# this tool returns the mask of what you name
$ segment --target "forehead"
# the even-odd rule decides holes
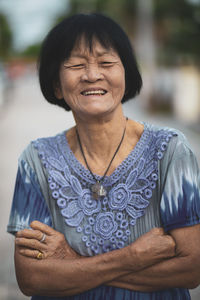
[[[95,38],[93,38],[91,42],[88,41],[83,37],[77,41],[74,46],[70,54],[70,57],[75,56],[81,56],[92,55],[96,57],[102,56],[105,55],[111,55],[116,57],[120,57],[119,56],[117,52],[111,45],[106,47],[105,46],[101,44],[99,40]]]

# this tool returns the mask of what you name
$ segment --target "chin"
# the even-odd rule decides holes
[[[100,110],[100,108],[98,109],[94,109],[86,112],[87,116],[90,117],[102,117],[107,115],[113,112],[115,110],[113,109],[104,109],[103,111],[102,107]]]
[[[113,110],[114,112],[114,108],[112,107],[103,107],[102,105],[100,106],[96,106],[90,107],[86,109],[82,109],[84,110],[79,111],[79,115],[84,115],[82,114],[89,116],[87,117],[92,116],[90,117],[95,116],[101,116],[106,115],[112,112]]]

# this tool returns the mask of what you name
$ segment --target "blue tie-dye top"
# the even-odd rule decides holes
[[[163,226],[166,231],[176,228],[194,225],[200,223],[200,175],[195,156],[189,147],[183,134],[172,129],[157,127],[144,122],[144,131],[138,143],[128,156],[111,175],[105,178],[104,183],[108,194],[100,200],[93,199],[90,188],[94,181],[89,171],[83,167],[73,154],[68,144],[65,132],[52,137],[39,139],[31,143],[20,156],[17,178],[8,228],[9,232],[13,233],[24,228],[28,228],[31,221],[38,220],[45,223],[63,233],[71,247],[81,255],[90,256],[110,251],[124,247],[133,242],[140,236],[154,227]],[[142,300],[167,299],[190,299],[187,289],[172,289],[150,293],[143,293],[112,287],[102,286],[79,295],[63,298],[76,300],[85,299],[123,299],[127,300],[134,299]],[[33,299],[46,299],[34,295]]]

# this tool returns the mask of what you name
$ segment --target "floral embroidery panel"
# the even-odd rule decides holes
[[[140,140],[130,154],[114,172],[111,176],[107,176],[103,182],[108,192],[106,196],[98,200],[93,198],[90,187],[95,182],[88,170],[87,170],[78,162],[70,149],[66,139],[65,132],[54,137],[39,139],[33,142],[34,146],[38,151],[39,156],[48,173],[48,182],[53,198],[57,203],[60,210],[61,215],[65,220],[66,225],[75,228],[83,243],[95,254],[104,253],[116,249],[123,248],[126,244],[131,233],[130,226],[134,226],[138,218],[143,216],[152,196],[152,193],[156,186],[158,178],[158,161],[161,160],[169,142],[172,137],[177,134],[171,131],[162,129],[158,131],[152,131],[146,127]],[[96,176],[97,180],[101,177]]]

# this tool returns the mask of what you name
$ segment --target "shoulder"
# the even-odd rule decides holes
[[[171,135],[178,138],[179,139],[183,141],[186,141],[186,137],[185,136],[182,132],[177,129],[171,127],[155,125],[156,124],[145,123],[144,121],[144,128],[155,134],[159,135],[161,133],[165,133],[166,135],[170,135],[171,138]]]
[[[167,146],[165,151],[159,151],[163,156],[160,162],[159,168],[161,177],[161,183],[164,184],[165,182],[166,176],[170,176],[174,183],[179,179],[180,179],[183,174],[187,175],[189,177],[195,177],[196,179],[200,176],[198,163],[195,155],[185,135],[180,131],[176,129],[168,127],[164,127],[149,125],[150,130],[152,134],[154,133],[157,138],[164,133],[168,142],[167,141]],[[160,149],[162,149],[162,142],[159,144],[161,145]],[[177,177],[174,180],[174,174]],[[156,143],[156,140],[153,142]]]
[[[166,140],[167,144],[166,155],[169,154],[174,158],[178,156],[181,157],[182,155],[189,154],[193,153],[190,145],[184,133],[177,129],[169,127],[163,126],[159,126],[145,123],[145,127],[149,130],[150,134],[155,136],[156,140],[163,139],[163,138]]]
[[[41,164],[41,160],[43,160],[44,156],[55,156],[58,145],[62,139],[63,142],[65,136],[65,132],[61,132],[53,136],[47,137],[42,137],[32,141],[28,144],[21,154],[19,158],[19,163],[23,162],[28,164],[34,170],[36,166]]]
[[[64,131],[62,132],[57,134],[53,136],[46,137],[42,137],[35,140],[31,141],[30,146],[36,149],[37,149],[42,146],[50,147],[54,146],[55,148],[56,146],[62,138],[66,136],[65,135],[66,131]]]

